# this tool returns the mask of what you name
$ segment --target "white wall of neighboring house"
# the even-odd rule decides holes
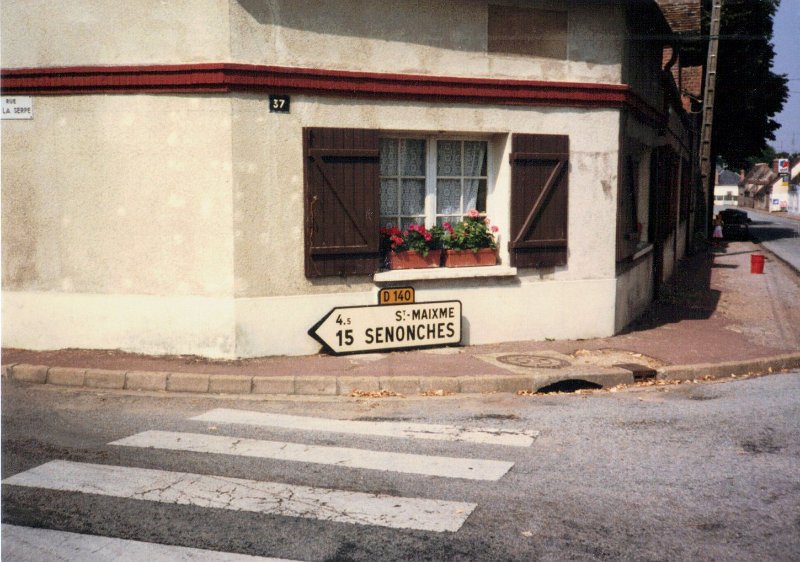
[[[720,185],[718,184],[714,186],[714,201],[716,205],[731,205],[735,206],[737,204],[739,187],[736,184],[732,185]]]
[[[800,214],[800,159],[792,166],[791,171],[788,198],[787,211],[792,214]]]
[[[463,304],[466,344],[532,339],[607,337],[636,314],[652,293],[648,257],[618,283],[615,259],[621,109],[478,104],[294,93],[290,114],[269,113],[264,92],[181,94],[139,92],[108,95],[34,95],[34,119],[2,123],[3,346],[36,349],[77,347],[231,358],[316,353],[320,347],[305,332],[334,306],[374,305],[379,288],[401,282],[415,286],[418,301],[460,300]],[[322,3],[281,0],[267,3],[209,0],[187,4],[152,0],[125,3],[84,1],[61,4],[39,1],[7,2],[2,23],[2,68],[206,63],[224,61],[347,70],[618,84],[621,78],[625,10],[615,3],[541,2],[543,8],[568,11],[569,36],[567,60],[486,54],[486,0],[468,0],[467,4],[330,0]],[[421,272],[409,279],[389,274],[311,279],[304,276],[304,180],[303,129],[309,127],[367,128],[414,135],[447,135],[488,141],[490,163],[486,211],[501,234],[500,264],[490,276],[481,271]],[[569,135],[568,265],[517,271],[510,267],[506,236],[510,229],[510,138],[515,133]],[[647,154],[656,138],[655,130],[639,135]],[[623,291],[633,295],[626,305],[618,305]]]
[[[769,212],[788,212],[789,198],[790,191],[789,186],[789,182],[779,177],[771,186],[771,191],[769,197]]]
[[[778,176],[770,187],[770,192],[768,204],[768,210],[771,212],[787,212],[789,204],[791,169],[788,159],[778,159],[773,162],[774,169],[778,172]],[[783,168],[778,169],[779,165]]]

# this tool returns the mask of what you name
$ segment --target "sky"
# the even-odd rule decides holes
[[[775,116],[775,120],[782,125],[775,133],[776,141],[767,141],[779,152],[786,151],[791,153],[800,152],[800,0],[781,0],[779,8],[774,19],[773,36],[773,44],[775,48],[775,56],[773,70],[776,74],[786,74],[788,78],[789,99],[784,105],[783,111]]]

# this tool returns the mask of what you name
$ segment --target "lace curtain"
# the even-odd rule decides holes
[[[398,226],[405,229],[411,223],[424,224],[426,214],[425,203],[427,187],[426,180],[426,141],[422,139],[381,139],[380,167],[381,181],[381,226]],[[485,141],[440,140],[436,142],[436,222],[440,225],[446,222],[457,222],[471,209],[485,210],[487,145]]]
[[[438,223],[457,221],[471,209],[475,209],[484,204],[479,199],[482,184],[485,183],[487,142],[478,141],[448,141],[437,141],[437,215],[445,215],[439,217]]]
[[[381,226],[398,226],[405,229],[411,223],[425,224],[425,191],[426,156],[425,139],[382,139],[380,157],[381,179]]]

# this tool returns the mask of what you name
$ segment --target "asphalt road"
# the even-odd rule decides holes
[[[223,504],[211,507],[100,494],[100,481],[87,482],[94,494],[2,483],[3,559],[77,559],[61,545],[48,552],[24,546],[12,529],[31,527],[232,553],[300,560],[503,560],[798,560],[800,549],[800,372],[744,380],[639,388],[621,391],[525,397],[502,394],[437,398],[263,400],[81,391],[4,381],[2,400],[2,478],[18,478],[51,461],[68,461],[67,466],[100,465],[187,473],[366,493],[474,504],[474,508],[454,508],[449,515],[467,517],[455,531],[433,531],[318,519],[311,507],[297,516],[232,510],[232,489],[206,490],[207,496],[226,495]],[[109,443],[152,430],[234,438],[237,445],[248,439],[362,449],[367,459],[373,451],[513,462],[513,466],[497,480],[474,480],[284,460],[121,446]],[[372,432],[341,433],[333,424],[305,430],[189,419],[218,408],[368,422]],[[391,422],[438,424],[487,430],[489,435],[539,433],[532,444],[515,445],[381,436]],[[148,560],[205,558],[176,551],[171,555],[147,556]],[[123,559],[135,559],[132,543],[125,543]],[[192,484],[181,493],[191,495]]]
[[[800,272],[800,220],[788,218],[784,215],[777,213],[770,214],[737,207],[715,207],[715,213],[724,208],[736,208],[747,212],[748,216],[752,221],[749,228],[752,239],[793,267],[796,271]]]

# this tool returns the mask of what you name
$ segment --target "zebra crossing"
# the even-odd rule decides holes
[[[2,480],[4,485],[80,493],[153,502],[311,519],[351,524],[446,533],[458,531],[478,506],[474,503],[442,499],[405,497],[362,491],[341,490],[214,475],[58,460],[54,460]],[[151,450],[174,451],[316,464],[414,475],[487,481],[499,481],[514,465],[510,461],[389,452],[349,447],[324,446],[187,432],[149,430],[110,442],[109,446]],[[537,435],[535,431],[490,430],[444,425],[381,421],[339,420],[219,408],[188,419],[197,422],[225,424],[233,428],[244,426],[277,428],[308,432],[324,432],[412,440],[422,439],[513,447],[530,447]],[[80,549],[81,540],[88,552],[104,552],[105,548],[129,548],[131,553],[150,553],[125,558],[152,560],[159,545],[149,547],[148,543],[115,545],[114,539],[73,534],[51,535],[44,531],[4,525],[3,555],[8,544],[37,544],[42,541],[63,545],[70,552]],[[169,550],[164,559],[198,559],[195,553]],[[109,559],[85,557],[81,554],[70,559]]]
[[[11,561],[32,561],[41,562],[50,560],[92,562],[106,562],[110,560],[130,561],[167,562],[179,560],[194,560],[208,562],[301,562],[286,559],[268,558],[227,552],[223,552],[121,539],[2,524],[2,558]]]

